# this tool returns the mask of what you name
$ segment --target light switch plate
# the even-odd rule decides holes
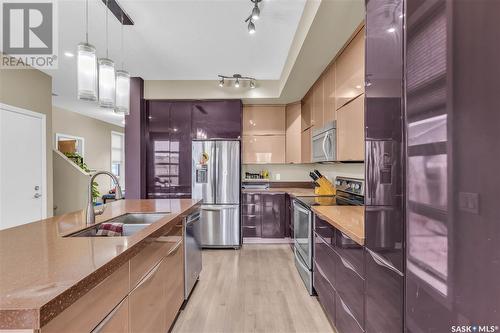
[[[479,194],[477,193],[463,192],[459,192],[459,208],[461,211],[479,215]]]

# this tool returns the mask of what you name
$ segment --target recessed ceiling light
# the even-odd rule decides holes
[[[391,28],[387,29],[387,32],[392,33],[394,33],[396,30],[397,29],[393,27],[389,27]]]
[[[63,54],[67,57],[71,57],[70,58],[74,57],[74,54],[71,52],[67,51]]]

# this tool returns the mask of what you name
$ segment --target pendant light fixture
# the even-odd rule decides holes
[[[116,101],[115,112],[120,114],[129,115],[130,111],[130,73],[124,70],[124,56],[123,27],[123,14],[121,20],[121,50],[122,60],[121,69],[116,71]]]
[[[78,99],[92,101],[96,101],[98,97],[97,59],[96,48],[88,43],[88,0],[86,0],[85,9],[86,31],[86,38],[85,42],[79,43],[77,47],[77,79]]]
[[[108,32],[108,0],[106,0],[106,16],[105,20],[106,30],[106,58],[100,58],[98,62],[99,66],[99,106],[106,108],[115,108],[116,90],[116,78],[115,65],[113,61],[109,59]]]

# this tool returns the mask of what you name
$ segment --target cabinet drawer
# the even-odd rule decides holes
[[[111,312],[127,295],[129,290],[128,279],[129,264],[127,262],[110,275],[57,316],[41,329],[41,333],[52,332],[56,333],[63,332],[90,332],[103,320],[106,315]]]
[[[260,204],[261,200],[261,194],[259,193],[251,193],[245,192],[243,193],[242,194],[242,203],[245,204]]]
[[[110,333],[129,332],[129,308],[128,297],[127,297],[115,307],[97,327],[93,329],[91,333]]]
[[[319,301],[323,308],[328,318],[333,325],[335,325],[335,291],[326,279],[321,270],[322,269],[318,269],[316,261],[314,263],[313,282],[313,286],[318,296]]]
[[[261,227],[259,226],[243,226],[243,237],[261,237]]]
[[[242,214],[245,215],[260,215],[261,213],[261,205],[259,204],[242,204],[241,206]]]
[[[364,323],[364,301],[365,295],[364,280],[356,272],[351,263],[341,256],[338,256],[339,260],[336,266],[336,289],[338,294],[351,311],[352,314],[358,323],[363,327]]]
[[[330,246],[326,243],[324,239],[315,232],[314,235],[314,259],[317,265],[323,273],[324,277],[333,286],[331,287],[337,288],[336,282],[335,271],[337,263],[341,260],[338,257],[338,256]]]
[[[354,268],[357,274],[364,278],[365,278],[364,259],[364,248],[339,230],[335,230],[335,240],[333,243],[335,244],[334,248],[339,255],[347,260]]]
[[[336,327],[338,332],[345,333],[363,333],[364,331],[360,325],[355,318],[352,311],[342,298],[337,293],[335,302],[336,318]],[[384,330],[379,332],[385,332]]]
[[[320,218],[319,216],[315,215],[314,222],[314,229],[318,235],[320,235],[329,245],[333,246],[335,239],[335,228],[327,222]]]
[[[242,218],[242,222],[243,226],[247,226],[251,227],[260,226],[261,224],[261,216],[259,215],[243,215]]]
[[[162,237],[151,237],[146,239],[142,249],[130,260],[130,290],[132,290],[137,284],[151,269],[154,266],[164,257],[175,243],[176,242],[169,241],[169,236],[177,237],[182,235],[182,223],[180,219],[177,224],[173,225]]]
[[[166,329],[164,332],[168,331],[168,330],[173,323],[181,306],[184,301],[184,284],[183,247],[184,245],[170,248],[169,252],[162,262],[162,273],[163,271],[166,284],[166,298],[165,296],[166,304]]]

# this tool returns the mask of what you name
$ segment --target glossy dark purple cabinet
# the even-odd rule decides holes
[[[403,331],[403,317],[401,313],[404,304],[403,300],[404,290],[403,286],[404,280],[403,274],[389,265],[383,255],[369,251],[368,250],[365,256],[366,281],[365,328],[367,333],[398,333]]]
[[[174,102],[168,101],[147,101],[147,108],[148,119],[147,124],[147,133],[148,137],[147,144],[147,190],[148,198],[190,198],[191,194],[191,103],[179,101]]]
[[[261,195],[262,197],[262,238],[285,238],[285,195],[281,193],[266,193]]]
[[[406,84],[407,166],[406,291],[406,326],[408,332],[449,332],[452,325],[475,326],[500,326],[500,285],[497,280],[500,273],[500,211],[499,207],[500,169],[499,145],[500,139],[500,106],[498,81],[500,76],[500,48],[499,1],[427,1],[406,0],[407,33],[406,60],[407,80]]]
[[[242,104],[240,100],[226,100],[224,101],[205,101],[193,102],[192,121],[192,138],[197,139],[225,138],[232,139],[237,139],[241,137],[242,127]]]
[[[335,306],[336,294],[334,288],[330,284],[326,277],[326,275],[318,265],[316,261],[314,261],[313,266],[314,273],[313,274],[313,285],[318,297],[320,303],[331,324],[335,327],[336,321],[336,311]]]

